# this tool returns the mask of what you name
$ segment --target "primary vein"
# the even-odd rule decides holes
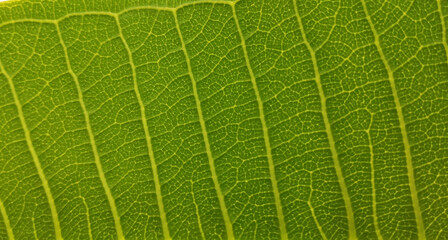
[[[164,207],[161,190],[161,185],[158,174],[157,166],[152,145],[151,137],[149,133],[149,129],[147,124],[147,120],[145,107],[141,97],[140,92],[138,85],[137,78],[136,69],[135,65],[133,61],[132,53],[126,41],[122,32],[122,28],[119,20],[117,15],[114,16],[119,32],[120,37],[127,52],[132,70],[132,75],[133,79],[134,89],[140,108],[141,115],[145,136],[146,141],[150,159],[151,167],[154,179],[156,195],[160,216],[162,225],[162,229],[165,239],[171,239],[168,227],[168,222],[166,218],[166,213]]]
[[[266,123],[263,104],[258,87],[256,81],[249,59],[246,47],[245,39],[242,32],[237,15],[236,16],[235,4],[231,5],[236,25],[241,40],[241,44],[244,55],[245,61],[250,75],[251,81],[256,97],[258,105],[260,118],[262,126],[263,134],[269,167],[269,170],[272,184],[276,208],[279,222],[281,237],[283,239],[288,239],[288,235],[287,233],[281,201],[280,194],[278,187],[278,182],[276,178],[275,167],[272,156],[271,147],[268,131]]]
[[[94,136],[92,129],[88,112],[84,102],[82,90],[80,86],[79,81],[77,75],[73,72],[68,54],[67,48],[62,37],[61,30],[60,32],[59,24],[55,24],[59,39],[63,49],[67,67],[68,72],[74,80],[77,90],[78,94],[79,102],[83,111],[84,119],[85,117],[86,126],[92,148],[93,153],[95,162],[102,185],[105,191],[106,196],[110,206],[113,217],[117,235],[118,239],[124,239],[124,235],[122,229],[119,215],[116,207],[115,200],[112,195],[110,187],[108,185],[100,159],[97,148]]]
[[[354,215],[350,198],[342,171],[341,165],[336,149],[335,142],[331,128],[327,112],[326,100],[325,95],[323,91],[323,87],[321,82],[319,70],[316,57],[315,52],[307,39],[302,21],[298,11],[296,0],[293,0],[295,13],[299,26],[304,43],[310,53],[313,65],[314,73],[321,102],[322,113],[326,132],[328,137],[331,152],[336,172],[344,201],[347,214],[348,221],[348,225],[349,239],[357,239],[356,234],[356,230],[355,226]]]
[[[410,147],[409,139],[408,139],[406,127],[402,110],[398,95],[394,77],[393,72],[385,56],[381,46],[379,42],[379,35],[376,30],[374,26],[370,16],[368,12],[365,0],[360,0],[362,1],[363,9],[366,15],[366,18],[373,33],[374,37],[374,43],[379,53],[380,57],[384,64],[388,74],[388,78],[390,83],[394,100],[395,106],[397,110],[398,117],[400,130],[403,137],[404,150],[405,152],[408,178],[411,194],[412,203],[417,224],[417,231],[419,239],[425,239],[425,231],[423,223],[422,215],[419,203],[418,196],[418,192],[416,188],[415,182],[414,171]]]
[[[42,182],[43,187],[48,200],[52,217],[56,235],[56,239],[63,239],[62,236],[58,215],[52,194],[46,177],[42,167],[38,156],[33,145],[31,138],[30,132],[26,123],[21,104],[14,86],[12,79],[6,71],[3,66],[2,62],[0,60],[0,69],[4,74],[8,81],[14,100],[16,106],[18,110],[18,113],[21,124],[24,131],[25,136],[27,144],[31,154],[39,176]]]
[[[224,195],[222,192],[218,179],[215,167],[214,159],[212,155],[209,141],[204,118],[203,115],[200,101],[197,90],[196,82],[193,75],[189,56],[186,49],[185,42],[183,38],[177,16],[177,12],[173,12],[174,17],[176,26],[181,43],[183,52],[185,56],[186,61],[189,75],[192,82],[193,91],[195,100],[197,107],[201,129],[205,144],[206,151],[208,158],[213,181],[217,194],[225,225],[228,239],[235,239],[233,231],[232,223],[228,214],[227,208],[225,202]]]

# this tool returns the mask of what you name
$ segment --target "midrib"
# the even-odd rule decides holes
[[[245,61],[250,75],[252,86],[253,86],[257,101],[259,110],[259,116],[261,121],[265,146],[267,153],[267,157],[269,168],[270,176],[272,184],[273,190],[276,209],[278,217],[281,237],[283,239],[288,239],[288,234],[286,228],[279,190],[278,187],[278,182],[276,178],[275,167],[272,156],[271,147],[268,131],[266,123],[263,104],[253,71],[250,63],[247,50],[244,36],[242,32],[236,12],[235,8],[235,4],[229,4],[232,8],[233,14],[235,21],[238,33],[241,40],[241,44],[244,55]]]
[[[110,188],[108,185],[100,159],[98,152],[97,147],[94,136],[91,126],[89,115],[84,102],[82,90],[80,86],[78,78],[74,72],[73,72],[68,54],[67,48],[63,40],[61,32],[58,23],[55,24],[59,39],[63,49],[67,67],[68,72],[74,80],[77,90],[79,100],[83,113],[86,124],[86,127],[94,156],[95,165],[96,165],[100,179],[110,206],[113,217],[117,235],[118,239],[125,239],[122,229],[119,215],[116,207],[115,200],[112,195]]]
[[[30,132],[26,123],[21,104],[16,91],[12,80],[9,75],[4,68],[2,63],[0,59],[0,69],[3,73],[7,79],[12,93],[15,104],[18,110],[18,113],[21,124],[24,131],[26,141],[31,154],[39,176],[42,182],[43,187],[48,200],[53,222],[55,230],[56,239],[63,239],[62,236],[58,215],[52,194],[49,185],[42,167],[40,163],[39,159],[32,142]]]
[[[299,26],[304,43],[310,53],[313,65],[314,73],[321,102],[323,118],[326,132],[328,137],[330,148],[331,153],[342,194],[347,214],[348,225],[349,239],[357,239],[356,234],[356,230],[355,226],[354,215],[351,202],[346,184],[343,175],[341,166],[337,152],[333,135],[327,112],[326,99],[323,91],[323,87],[320,79],[320,75],[315,53],[307,39],[300,15],[299,14],[297,5],[296,0],[293,0],[295,13]]]
[[[402,110],[401,105],[399,99],[394,77],[393,72],[385,56],[381,46],[379,42],[379,35],[376,30],[374,26],[370,16],[368,12],[365,0],[360,0],[362,1],[363,9],[366,15],[366,18],[373,33],[374,37],[374,43],[385,66],[388,74],[388,78],[390,83],[394,100],[395,106],[397,110],[398,117],[401,133],[403,137],[403,141],[406,159],[408,178],[411,194],[412,203],[416,219],[417,227],[418,239],[426,239],[424,226],[420,207],[418,197],[418,192],[416,188],[415,182],[414,171],[411,154],[410,145],[407,134],[406,127]]]

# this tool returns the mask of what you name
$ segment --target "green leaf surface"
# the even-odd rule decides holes
[[[332,239],[448,239],[448,73],[448,0],[241,0],[237,1],[129,0],[19,0],[0,3],[0,239]]]

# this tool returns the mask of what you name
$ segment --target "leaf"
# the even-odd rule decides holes
[[[0,239],[170,239],[448,239],[448,36],[448,1],[380,1],[368,0],[312,1],[277,0],[203,1],[126,1],[99,0],[93,1],[29,0],[2,2],[0,9]]]

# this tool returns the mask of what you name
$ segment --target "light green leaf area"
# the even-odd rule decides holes
[[[241,0],[237,1],[129,0],[14,0],[0,3],[0,239],[371,239],[448,239],[448,0]]]

